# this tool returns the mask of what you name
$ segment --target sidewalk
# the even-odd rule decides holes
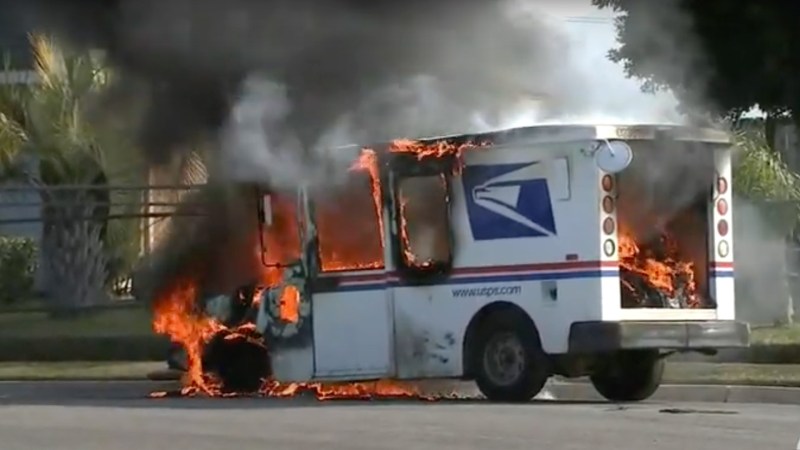
[[[800,388],[786,387],[715,385],[683,385],[669,384],[662,385],[650,400],[655,401],[688,402],[733,403],[756,403],[800,405]],[[596,392],[590,383],[582,382],[574,382],[552,381],[538,397],[544,400],[567,401],[605,401]]]

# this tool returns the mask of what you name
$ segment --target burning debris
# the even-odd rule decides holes
[[[648,242],[638,242],[632,233],[628,230],[621,229],[619,237],[619,249],[622,286],[622,307],[677,308],[696,308],[702,306],[696,284],[693,262],[684,260],[677,246],[674,236],[666,232],[659,233]]]

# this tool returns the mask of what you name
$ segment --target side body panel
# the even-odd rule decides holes
[[[601,283],[604,277],[618,278],[616,263],[602,263],[599,233],[598,174],[592,157],[587,153],[593,143],[578,142],[544,145],[470,150],[465,155],[465,166],[461,174],[452,178],[451,204],[455,250],[454,267],[450,279],[433,286],[409,286],[395,279],[393,291],[397,376],[402,378],[445,377],[461,376],[463,370],[462,352],[465,334],[470,321],[482,307],[495,302],[511,302],[521,307],[536,322],[544,349],[550,353],[566,353],[570,324],[576,321],[601,319]]]

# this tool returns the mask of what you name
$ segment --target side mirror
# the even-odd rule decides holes
[[[605,140],[598,143],[598,147],[595,151],[594,156],[596,164],[599,168],[605,172],[613,174],[619,173],[625,169],[631,164],[633,157],[633,152],[630,146],[623,141],[616,140],[612,141]]]
[[[267,226],[271,226],[273,221],[273,213],[271,203],[271,195],[262,195],[262,215],[261,220],[263,224]]]

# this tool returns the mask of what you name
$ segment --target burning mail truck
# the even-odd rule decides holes
[[[472,379],[490,401],[525,401],[536,395],[550,376],[589,377],[599,393],[612,401],[637,401],[649,397],[659,386],[666,356],[675,352],[712,352],[719,348],[748,346],[749,326],[735,319],[731,191],[731,151],[728,136],[722,131],[674,126],[618,126],[570,125],[526,127],[484,134],[399,142],[357,150],[348,181],[336,188],[260,193],[261,250],[268,281],[254,303],[259,306],[255,326],[266,340],[273,379],[284,382],[449,378]]]

